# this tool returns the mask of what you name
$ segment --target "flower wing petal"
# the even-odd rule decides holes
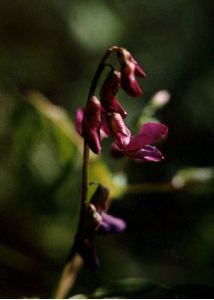
[[[137,160],[144,161],[149,161],[158,162],[164,159],[164,158],[161,152],[155,147],[150,145],[146,145],[146,146],[138,151],[126,151],[125,154],[130,157]]]
[[[125,221],[119,218],[117,218],[113,216],[106,213],[103,213],[102,216],[102,221],[100,226],[99,227],[97,231],[99,234],[118,233],[119,233],[125,230],[126,226],[126,225]]]
[[[129,144],[127,145],[126,150],[128,150],[133,151],[142,149],[145,145],[147,145],[155,143],[162,139],[166,136],[168,131],[168,127],[165,125],[161,123],[158,123],[153,122],[149,123],[145,123],[141,128],[140,131],[136,136],[132,138]]]
[[[76,110],[75,119],[75,127],[77,132],[82,136],[82,124],[84,116],[85,108],[83,107],[81,107]]]

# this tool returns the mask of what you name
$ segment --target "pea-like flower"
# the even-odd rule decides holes
[[[105,120],[104,114],[102,113],[103,109],[99,100],[96,96],[92,96],[89,100],[89,101],[86,108],[81,107],[77,109],[76,113],[75,124],[76,129],[79,134],[84,137],[89,147],[95,154],[99,154],[101,150],[101,146],[100,142],[103,137],[105,137],[109,136],[109,130]]]
[[[98,110],[97,114],[98,122],[93,122],[93,118],[91,123],[89,117],[89,121],[87,115],[89,115],[90,117],[90,109],[88,112],[87,108],[81,107],[80,107],[76,110],[75,123],[75,127],[78,133],[85,138],[87,143],[90,148],[94,153],[99,154],[99,153],[101,149],[101,144],[100,144],[102,139],[107,137],[111,134],[110,133],[108,126],[106,122],[105,114],[103,113],[103,109],[99,110]],[[91,114],[91,118],[92,118],[93,114]],[[93,107],[93,103],[91,106]],[[84,125],[84,130],[83,128]]]
[[[121,67],[121,87],[131,96],[137,97],[138,96],[142,95],[142,90],[136,78],[137,77],[146,78],[146,74],[129,52],[125,49],[120,49],[122,50],[117,52],[118,57]]]
[[[119,233],[125,230],[127,224],[121,219],[115,217],[105,212],[107,211],[109,198],[109,193],[108,189],[101,185],[99,185],[94,194],[90,202],[87,206],[82,220],[80,229],[76,236],[74,245],[73,252],[78,252],[81,256],[86,264],[91,270],[96,271],[100,265],[99,260],[96,253],[95,240],[97,234],[104,234]]]
[[[109,123],[114,141],[111,151],[119,156],[119,154],[124,154],[133,159],[143,161],[148,161],[159,162],[164,158],[161,152],[155,147],[150,145],[156,143],[161,140],[165,138],[168,132],[168,127],[164,124],[152,122],[150,123],[145,123],[141,128],[139,132],[136,136],[131,136],[131,134],[127,134],[129,131],[120,115],[118,114],[114,114],[114,121],[109,122]]]
[[[113,70],[111,71],[110,71],[107,77],[102,86],[100,94],[100,99],[103,109],[104,107],[105,112],[110,113],[116,112],[119,113],[124,119],[127,115],[127,113],[125,110],[121,105],[116,97],[117,92],[119,91],[121,79],[121,74],[119,71]]]

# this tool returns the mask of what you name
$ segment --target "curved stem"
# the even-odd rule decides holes
[[[85,204],[87,203],[88,185],[88,172],[89,152],[89,148],[85,140],[84,141],[83,159],[82,178],[82,198],[81,211],[81,215],[83,217]],[[107,50],[100,62],[95,73],[90,87],[88,96],[87,103],[88,104],[90,100],[90,97],[94,95],[96,90],[97,84],[102,72],[106,65],[105,62],[109,55],[114,51],[118,51],[119,47],[115,46],[113,46]],[[81,217],[80,218],[80,224],[81,222]]]
[[[56,292],[56,298],[62,298],[66,297],[73,285],[75,281],[77,274],[83,263],[81,258],[75,251],[73,246],[72,248],[69,257],[64,267],[58,288]],[[81,229],[82,219],[83,221],[87,201],[88,189],[88,167],[90,150],[84,138],[83,155],[82,178],[82,194],[81,201],[80,214],[79,223],[77,231],[77,236]],[[90,100],[90,99],[95,93],[96,88],[100,77],[102,72],[105,67],[105,62],[109,55],[114,51],[117,51],[121,48],[114,46],[107,50],[100,63],[95,73],[90,87],[87,102],[87,106]]]
[[[113,46],[107,50],[99,64],[97,69],[95,73],[92,81],[91,84],[89,91],[88,99],[87,104],[89,100],[89,99],[95,92],[97,84],[104,67],[105,67],[105,62],[107,58],[112,52],[117,51],[118,51],[119,47],[115,46]]]

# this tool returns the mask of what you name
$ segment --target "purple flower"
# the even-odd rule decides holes
[[[115,141],[119,148],[124,148],[129,144],[131,137],[131,133],[127,127],[126,126],[121,115],[118,113],[112,113],[107,115],[107,122],[111,133]]]
[[[142,90],[137,81],[136,77],[146,78],[146,74],[129,52],[125,49],[120,49],[122,50],[117,52],[117,53],[121,66],[121,87],[131,96],[132,96],[136,97],[141,95],[142,94]]]
[[[127,143],[122,143],[123,137],[117,132],[125,132],[127,127],[124,122],[120,118],[120,124],[118,122],[116,128],[120,126],[120,130],[112,130],[114,141],[112,148],[112,152],[117,154],[119,156],[120,153],[128,156],[136,160],[144,161],[148,161],[159,162],[164,158],[161,152],[155,147],[150,145],[155,143],[165,138],[168,132],[168,128],[166,125],[159,123],[146,123],[141,127],[140,131],[135,137],[129,136],[129,139],[127,139]]]
[[[77,109],[75,119],[75,127],[77,131],[80,135],[84,137],[89,147],[95,154],[99,154],[101,150],[101,145],[100,143],[102,138],[109,136],[110,133],[107,125],[103,111],[103,109],[100,102],[96,96],[92,96],[89,100],[87,107],[85,108],[82,107]]]
[[[96,271],[100,265],[96,252],[95,242],[96,234],[104,234],[119,233],[123,231],[126,227],[126,223],[121,219],[109,215],[106,211],[108,207],[109,193],[108,189],[100,185],[99,185],[91,199],[90,203],[86,207],[81,226],[76,236],[74,245],[73,252],[78,252],[82,257],[85,263],[92,271]]]
[[[110,113],[115,112],[120,114],[124,119],[127,115],[127,113],[125,110],[120,104],[116,97],[115,96],[117,93],[120,87],[121,78],[121,74],[119,71],[113,70],[115,71],[110,71],[110,72],[107,77],[102,86],[101,92],[100,95],[100,99],[102,106],[107,113]]]
[[[85,139],[89,147],[93,152],[97,154],[100,153],[101,149],[100,140],[100,136],[101,116],[101,110],[102,110],[100,102],[96,96],[92,96],[89,100],[87,106],[86,111],[85,109],[84,116],[82,122],[82,135]],[[80,131],[80,126],[76,124],[76,126]],[[79,110],[79,118],[81,117],[81,113]]]
[[[85,110],[85,108],[84,107],[80,107],[78,108],[77,108],[75,116],[75,125],[76,131],[80,134],[78,135],[82,136],[82,124],[84,116]]]

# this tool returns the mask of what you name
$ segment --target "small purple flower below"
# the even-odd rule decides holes
[[[94,194],[90,202],[85,209],[85,211],[82,222],[81,221],[81,226],[76,236],[74,245],[73,250],[79,253],[83,259],[85,263],[92,271],[96,271],[100,265],[96,252],[95,242],[96,234],[106,234],[119,233],[125,230],[126,224],[122,219],[114,217],[106,212],[108,204],[109,198],[109,193],[108,189],[101,185],[99,185]]]

